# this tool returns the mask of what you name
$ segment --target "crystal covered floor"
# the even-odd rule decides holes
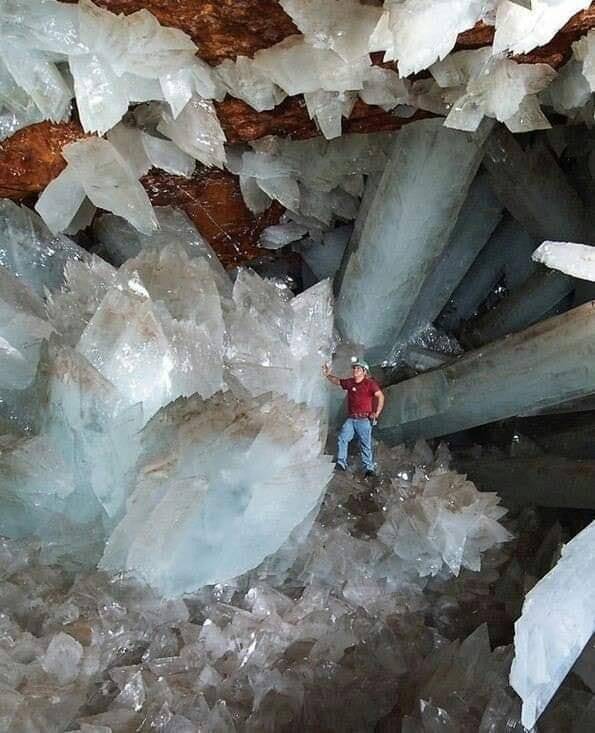
[[[2,609],[0,723],[6,731],[80,731],[84,733],[276,731],[463,731],[520,731],[520,701],[506,683],[512,658],[511,633],[525,590],[556,561],[562,529],[529,510],[505,522],[517,537],[484,553],[479,572],[463,568],[455,579],[447,563],[456,561],[437,537],[429,542],[426,522],[448,506],[475,511],[492,500],[446,469],[447,453],[442,449],[435,455],[421,442],[412,453],[400,448],[380,451],[386,471],[374,487],[349,474],[334,478],[311,532],[303,538],[299,531],[273,556],[254,570],[229,583],[206,587],[181,599],[166,601],[133,579],[49,564],[48,548],[34,542],[5,540],[0,547]],[[587,655],[577,666],[535,729],[542,732],[591,730],[595,715]],[[485,536],[469,525],[465,565],[477,562]],[[390,551],[390,529],[408,533],[408,541]],[[387,564],[393,565],[392,582],[387,582]],[[512,537],[502,527],[500,540]]]

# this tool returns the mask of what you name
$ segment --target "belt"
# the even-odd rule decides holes
[[[368,419],[369,417],[369,413],[357,413],[355,414],[350,414],[349,417],[353,419]]]

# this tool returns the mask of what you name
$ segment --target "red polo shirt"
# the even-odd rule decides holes
[[[343,389],[347,391],[348,407],[348,411],[349,417],[367,417],[374,409],[373,403],[374,394],[380,390],[379,386],[373,379],[365,378],[358,383],[352,378],[340,379],[340,384]]]

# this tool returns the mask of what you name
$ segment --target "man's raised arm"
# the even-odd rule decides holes
[[[340,378],[337,377],[331,373],[331,369],[329,364],[324,364],[322,368],[322,372],[325,377],[333,384],[337,386],[341,386],[340,382]]]

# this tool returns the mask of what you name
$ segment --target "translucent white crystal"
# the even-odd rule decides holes
[[[376,38],[370,50],[385,50],[384,61],[398,60],[400,76],[404,77],[427,68],[437,60],[445,58],[455,45],[458,34],[474,26],[484,13],[487,5],[481,0],[425,0],[421,3],[416,0],[404,0],[400,2],[390,0],[388,4],[388,18],[386,13],[381,20],[381,29],[376,30]],[[390,45],[385,45],[390,38]]]
[[[556,566],[529,591],[524,602],[522,616],[515,624],[515,655],[510,674],[510,683],[523,700],[522,723],[528,729],[532,728],[589,640],[595,631],[595,584],[590,580],[595,559],[595,522],[591,524],[562,548],[562,555]]]
[[[543,101],[550,104],[558,112],[562,114],[568,114],[583,107],[590,101],[592,92],[590,84],[583,74],[583,67],[577,60],[572,60],[563,66],[554,80],[542,94]]]
[[[0,57],[17,84],[31,97],[42,114],[47,118],[57,122],[66,118],[70,112],[70,101],[72,97],[72,91],[55,64],[48,60],[43,53],[35,50],[29,50],[19,45],[2,42],[0,46]]]
[[[139,178],[146,174],[152,165],[145,148],[143,136],[141,130],[119,123],[109,131],[107,138],[129,166],[134,177]]]
[[[497,495],[477,491],[474,485],[458,474],[437,470],[424,483],[422,492],[405,501],[402,507],[395,506],[378,532],[378,538],[407,562],[414,563],[420,575],[437,574],[445,563],[453,575],[458,575],[462,567],[479,571],[481,555],[488,547],[511,540],[513,536],[499,524],[498,520],[508,511],[498,505],[500,500]],[[453,506],[457,506],[457,512],[452,511]]]
[[[232,95],[243,100],[258,111],[275,108],[286,97],[286,93],[272,82],[269,77],[265,74],[248,58],[244,56],[238,56],[234,61],[226,59],[216,67],[216,72]]]
[[[128,109],[129,103],[128,89],[123,79],[118,77],[106,59],[96,54],[89,54],[74,56],[70,59],[70,69],[73,77],[78,110],[83,128],[86,132],[104,133],[120,121]]]
[[[76,5],[60,3],[55,0],[40,0],[36,3],[29,0],[11,0],[11,2],[4,2],[0,11],[0,34],[3,38],[29,48],[60,54],[72,54],[83,53],[87,50],[80,40],[78,25],[78,10]]]
[[[532,0],[530,10],[508,0],[504,0],[497,6],[496,21],[496,29],[493,47],[494,53],[509,51],[516,54],[526,53],[539,46],[546,45],[573,15],[589,6],[588,0]]]
[[[81,40],[91,52],[99,54],[108,60],[118,77],[126,72],[149,78],[158,78],[192,63],[197,48],[189,36],[179,29],[161,26],[157,20],[151,13],[144,9],[122,17],[99,8],[88,0],[79,0],[79,19]]]
[[[215,283],[222,298],[231,295],[231,281],[210,245],[198,232],[188,217],[183,211],[169,207],[158,207],[154,209],[160,228],[149,235],[141,234],[122,218],[105,214],[98,219],[96,226],[96,235],[103,249],[114,264],[119,265],[126,260],[137,255],[144,249],[152,249],[161,250],[171,244],[183,247],[188,256],[203,259],[209,266],[209,279]]]
[[[6,268],[17,277],[23,279],[39,296],[44,296],[46,287],[51,291],[59,288],[63,281],[64,266],[70,260],[85,260],[89,258],[89,253],[66,236],[52,234],[38,214],[24,206],[20,206],[8,199],[0,199],[0,265]]]
[[[108,141],[97,138],[88,138],[63,147],[63,155],[78,178],[88,197],[95,206],[125,217],[140,231],[147,234],[159,226],[147,195],[145,191],[133,175],[125,160]]]
[[[362,88],[366,72],[371,63],[368,57],[362,57],[349,62],[344,61],[340,56],[331,50],[313,47],[307,44],[302,36],[291,36],[274,46],[258,51],[254,57],[254,63],[259,71],[268,77],[289,95],[314,92],[321,90],[343,92]]]
[[[595,281],[595,250],[592,246],[569,242],[563,242],[545,241],[533,252],[532,259],[554,269],[584,280]]]
[[[293,222],[284,224],[274,225],[266,228],[263,232],[260,238],[260,245],[269,249],[277,249],[302,238],[307,232],[306,228]]]
[[[320,90],[315,92],[304,94],[304,99],[311,119],[316,119],[319,128],[325,138],[332,139],[340,136],[342,132],[342,117],[349,118],[356,100],[356,93],[342,93]]]
[[[595,31],[591,30],[589,33],[581,38],[573,44],[573,52],[576,59],[582,62],[582,72],[588,81],[591,91],[595,90]]]
[[[78,260],[67,262],[64,269],[64,284],[60,291],[50,294],[47,300],[46,308],[50,321],[67,344],[73,347],[77,344],[80,337],[110,287],[115,286],[118,282],[116,270],[101,258],[94,256],[84,262]]]
[[[493,117],[507,124],[513,118],[511,124],[517,126],[521,123],[515,116],[524,102],[548,86],[556,75],[552,68],[546,64],[519,64],[503,57],[490,57],[483,48],[477,51],[466,51],[454,54],[445,61],[434,65],[431,70],[438,83],[450,87],[454,81],[457,86],[466,79],[466,87],[464,93],[454,102],[445,122],[445,126],[472,131],[476,129],[484,116]],[[538,121],[538,129],[542,128],[545,119],[542,115]],[[529,127],[525,125],[521,128],[526,131]],[[546,119],[545,125],[550,126]]]
[[[359,93],[360,98],[367,104],[381,106],[386,112],[401,104],[407,104],[410,100],[408,89],[405,81],[394,71],[390,69],[386,69],[376,66],[372,66],[368,71],[363,88]]]
[[[205,165],[223,167],[226,160],[224,146],[226,138],[220,124],[213,103],[194,95],[175,119],[165,110],[158,126],[158,131],[172,140],[183,151]]]
[[[170,141],[149,135],[141,131],[141,139],[148,158],[153,167],[161,169],[173,174],[191,178],[196,164],[194,158],[181,150],[177,145]]]
[[[22,389],[30,384],[35,375],[42,340],[49,337],[53,330],[46,318],[43,303],[23,281],[17,278],[4,268],[0,266],[0,336],[2,340],[2,346],[0,350],[0,389]]]
[[[331,3],[319,0],[281,0],[282,7],[291,17],[310,45],[315,47],[332,49],[347,61],[356,60],[368,54],[369,37],[376,26],[382,13],[382,9],[360,3],[359,0],[341,0]]]
[[[55,234],[65,231],[70,225],[86,198],[86,193],[76,173],[72,167],[67,167],[61,174],[47,185],[35,205],[35,209],[42,218],[50,230]]]
[[[129,406],[141,401],[150,416],[170,399],[175,358],[158,317],[150,300],[124,293],[116,288],[109,290],[81,336],[77,349],[89,362],[127,398]]]

